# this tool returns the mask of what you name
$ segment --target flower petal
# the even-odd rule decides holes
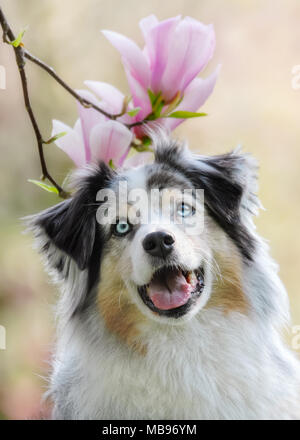
[[[92,130],[90,136],[91,155],[93,160],[101,160],[108,164],[111,159],[113,161],[114,165],[119,166],[128,154],[133,135],[124,125],[112,120],[111,120],[97,124]]]
[[[164,96],[167,101],[173,98],[177,91],[183,92],[185,88],[189,83],[205,66],[211,57],[214,50],[215,37],[213,27],[210,25],[207,26],[186,16],[186,18],[180,22],[173,33],[172,41],[169,48],[168,55],[168,62],[163,75],[161,87]]]
[[[81,135],[81,129],[79,128],[80,124],[80,120],[77,120],[74,129],[70,127],[62,122],[57,120],[52,120],[52,130],[51,137],[61,132],[67,132],[67,134],[59,138],[54,143],[61,149],[73,160],[77,167],[83,166],[86,162],[85,157],[85,151],[84,146],[83,139]]]
[[[133,101],[135,107],[140,107],[141,109],[137,115],[132,119],[134,122],[143,120],[147,116],[152,112],[152,106],[148,94],[147,89],[143,88],[140,84],[126,67],[125,70],[130,89],[132,95]]]
[[[173,36],[174,31],[180,20],[181,16],[174,17],[163,21],[159,23],[157,19],[153,14],[152,16],[147,17],[140,21],[140,26],[143,32],[146,45],[146,52],[149,58],[151,74],[151,89],[154,93],[158,93],[160,90],[160,82],[165,68],[167,64],[168,59],[170,42]]]
[[[93,127],[100,122],[106,120],[105,116],[96,110],[92,108],[86,108],[77,102],[79,114],[81,121],[85,152],[86,162],[89,162],[91,158],[90,148],[89,141],[90,133]],[[100,103],[92,93],[86,90],[77,90],[77,93],[82,97],[88,100],[99,107],[103,108],[103,103]]]
[[[138,152],[133,155],[127,158],[123,164],[123,168],[130,168],[135,167],[149,163],[153,162],[154,157],[152,152]]]
[[[187,111],[196,112],[205,102],[212,92],[214,88],[219,72],[220,67],[219,65],[216,70],[208,77],[204,79],[202,78],[195,78],[186,89],[184,93],[184,97],[180,105],[176,109],[176,111]],[[170,130],[173,130],[186,119],[179,119],[167,118],[165,119],[160,119],[162,125],[166,127]]]
[[[147,90],[149,86],[150,80],[150,72],[148,63],[146,58],[144,54],[140,48],[130,39],[118,33],[106,30],[102,32],[103,34],[120,53],[122,57],[124,64],[134,78]]]
[[[118,89],[111,85],[107,83],[103,82],[86,80],[84,83],[88,87],[102,100],[107,104],[107,111],[113,114],[119,114],[122,110],[124,99],[124,95]]]
[[[102,108],[109,113],[114,114],[118,114],[122,112],[124,103],[125,95],[116,88],[108,83],[96,81],[90,81],[88,80],[84,82],[98,97],[103,100],[97,105],[101,104]],[[118,118],[118,122],[121,122],[125,124],[129,124],[132,122],[132,118],[126,113]],[[128,105],[128,110],[133,108],[131,101]]]
[[[205,67],[209,61],[211,59],[215,49],[215,34],[213,25],[205,25],[190,17],[186,17],[185,20],[187,24],[191,26],[192,37],[188,52],[186,56],[186,68],[181,87],[183,91],[188,85]]]
[[[142,31],[145,41],[146,41],[148,35],[151,30],[152,29],[159,24],[157,17],[153,14],[150,15],[140,20],[139,24],[140,28]]]

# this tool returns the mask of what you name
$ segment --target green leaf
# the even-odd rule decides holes
[[[134,145],[133,148],[138,152],[153,152],[153,151],[150,147],[150,146],[145,145],[141,144],[143,145]]]
[[[162,93],[161,91],[155,95],[150,89],[148,89],[148,93],[152,106],[153,112],[155,112],[155,110],[160,103],[163,99]]]
[[[161,93],[160,92],[157,96],[157,98],[153,106],[153,109],[154,119],[158,118],[160,116],[162,108],[163,108],[164,104],[163,98]]]
[[[153,143],[152,142],[151,138],[147,136],[143,136],[142,139],[142,144],[145,146],[149,146]]]
[[[61,132],[57,134],[52,137],[48,140],[43,143],[47,144],[50,144],[54,142],[58,139],[66,135],[68,133],[66,132]]]
[[[161,112],[164,106],[165,105],[163,100],[159,100],[155,106],[154,113],[154,119],[158,119],[161,115]]]
[[[139,112],[141,109],[141,107],[137,107],[127,112],[128,115],[134,117],[132,116],[136,116]]]
[[[22,46],[22,39],[27,29],[28,28],[23,28],[25,29],[21,30],[16,39],[8,43],[14,46],[16,48],[20,46],[21,44]]]
[[[148,115],[145,120],[147,121],[151,121],[156,119],[155,115],[152,113]]]
[[[149,88],[148,90],[148,94],[150,101],[152,105],[152,108],[155,103],[156,97],[156,96]]]
[[[200,113],[185,111],[177,111],[165,116],[168,117],[169,117],[181,119],[186,119],[190,118],[207,116],[207,114],[205,113]]]
[[[116,168],[114,164],[112,159],[110,159],[109,161],[109,165],[114,171]]]
[[[28,178],[28,182],[32,183],[38,186],[47,191],[52,193],[59,194],[59,192],[57,188],[53,186],[46,184],[40,181],[29,179]]]

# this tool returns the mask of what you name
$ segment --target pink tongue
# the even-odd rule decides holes
[[[192,286],[187,282],[185,278],[181,272],[175,273],[173,272],[169,277],[167,276],[163,282],[160,280],[153,280],[150,284],[148,290],[148,294],[154,305],[158,308],[162,310],[167,310],[171,309],[176,308],[187,303],[187,302],[191,296]]]

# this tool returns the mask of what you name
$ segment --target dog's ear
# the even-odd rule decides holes
[[[254,248],[254,241],[249,233],[246,225],[252,215],[256,214],[260,205],[258,200],[255,194],[257,189],[257,166],[256,162],[250,155],[242,154],[237,150],[227,154],[215,156],[204,156],[192,154],[188,149],[173,141],[169,141],[167,145],[157,145],[156,162],[166,164],[183,174],[192,182],[194,187],[204,190],[204,201],[208,212],[230,237],[235,241],[242,253],[247,259],[251,259],[251,255]]]
[[[64,201],[42,212],[36,219],[35,225],[43,231],[55,247],[62,251],[74,260],[80,270],[84,270],[88,265],[92,252],[94,244],[96,232],[96,225],[95,218],[88,206],[88,200],[84,192],[81,191],[69,200]]]
[[[96,199],[97,192],[107,186],[112,178],[114,173],[106,164],[102,163],[95,167],[90,167],[80,171],[80,176],[76,178],[76,185],[77,189],[72,197],[36,215],[29,218],[29,225],[37,237],[41,241],[40,248],[45,253],[51,268],[62,271],[63,261],[68,257],[73,260],[81,271],[87,269],[94,251],[96,238],[99,236],[99,226],[96,220],[96,212],[97,208]],[[58,252],[53,252],[53,249],[61,251],[60,258],[52,258]]]
[[[256,195],[257,189],[257,164],[254,158],[249,155],[240,153],[238,149],[227,154],[214,156],[205,156],[191,155],[188,174],[195,184],[200,184],[206,193],[205,203],[212,212],[219,218],[223,218],[229,222],[233,222],[247,214],[251,214],[256,215],[260,204]]]
[[[108,187],[115,174],[113,170],[103,163],[96,166],[89,166],[75,173],[73,180],[76,190],[72,197],[38,214],[25,219],[29,229],[33,231],[36,238],[36,245],[39,251],[43,254],[47,269],[52,276],[55,282],[62,283],[62,300],[64,304],[62,310],[67,319],[85,308],[89,303],[90,294],[99,279],[101,256],[104,243],[104,234],[101,227],[97,222],[96,215],[99,204],[96,200],[98,191]]]

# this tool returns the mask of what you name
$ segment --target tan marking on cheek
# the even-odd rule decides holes
[[[146,320],[135,304],[131,302],[126,288],[117,271],[117,262],[114,257],[109,256],[103,259],[101,266],[101,280],[99,285],[98,298],[97,300],[101,316],[102,316],[108,329],[119,337],[123,341],[135,351],[144,356],[147,351],[146,346],[143,344],[139,328]]]
[[[248,302],[242,286],[242,264],[241,257],[233,244],[230,243],[228,238],[215,255],[215,259],[219,267],[220,275],[216,275],[216,279],[213,285],[211,296],[205,307],[210,308],[214,307],[221,308],[226,314],[235,311],[246,314],[249,308],[249,304]]]

